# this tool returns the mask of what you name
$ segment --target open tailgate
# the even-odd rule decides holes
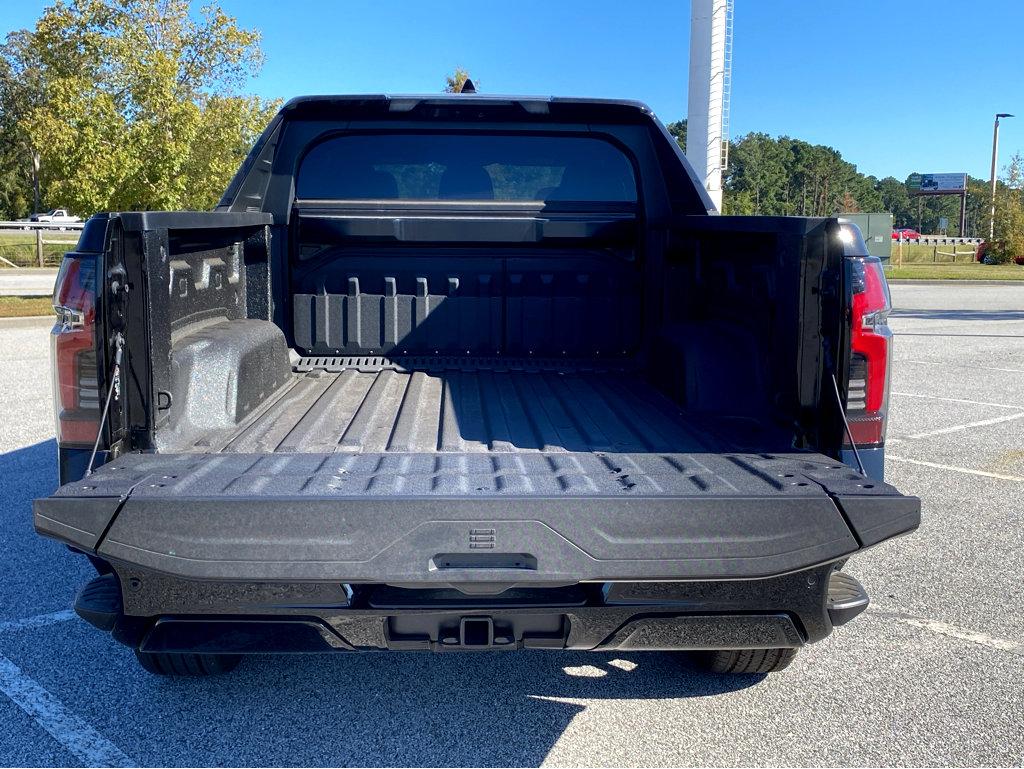
[[[777,575],[832,561],[918,526],[921,503],[820,454],[535,454],[495,459],[493,455],[449,454],[440,457],[392,454],[126,455],[34,504],[37,531],[107,559],[185,578],[266,581],[295,580],[400,583],[572,583],[581,581],[746,579]]]

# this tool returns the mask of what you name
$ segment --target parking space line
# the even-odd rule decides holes
[[[899,364],[911,364],[920,365],[941,366],[947,368],[951,367],[956,368],[965,368],[973,370],[977,370],[992,371],[1006,373],[1024,373],[1024,369],[1018,369],[984,366],[968,364],[960,364],[953,362],[942,362],[915,360],[900,360]]]
[[[897,396],[926,399],[947,402],[1002,408],[1014,410],[1018,410],[1020,405],[1012,405],[978,401],[966,399],[943,397],[917,393],[897,392],[895,391],[890,394]]]
[[[1021,338],[1021,335],[1013,334],[981,334],[953,333],[944,331],[926,332],[909,332],[901,331],[893,333],[896,336],[929,337],[941,337],[945,339],[954,338],[1001,338],[1012,339]]]
[[[61,745],[85,765],[104,767],[128,767],[136,765],[118,748],[86,723],[69,711],[52,695],[24,673],[6,657],[0,654],[0,690]]]
[[[881,607],[872,607],[870,613],[875,616],[894,620],[901,623],[927,630],[933,633],[966,641],[1020,656],[1024,656],[1024,644],[959,627],[945,622],[924,618],[900,611],[892,610]]]
[[[1024,477],[990,472],[942,464],[890,455],[886,455],[886,461],[891,460],[913,464],[938,469],[959,472],[978,476],[1011,481],[1024,482]]]
[[[1019,413],[953,426],[907,436],[911,439],[919,439],[948,434],[978,427],[983,427],[1016,420],[1024,417],[1024,411]]]
[[[0,634],[8,632],[12,632],[55,624],[73,619],[77,616],[74,611],[69,609],[56,612],[19,619],[3,621],[0,621]]]

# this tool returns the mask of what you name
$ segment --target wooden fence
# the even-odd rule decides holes
[[[9,252],[10,257],[23,251],[27,257],[21,261],[40,267],[46,267],[46,245],[61,245],[74,246],[77,242],[77,232],[83,228],[84,223],[41,223],[22,221],[0,221],[0,247]],[[0,265],[11,267],[24,267],[29,265],[23,263],[19,263],[0,252]],[[66,236],[62,238],[47,237],[52,233],[60,233],[66,232],[70,235],[75,235],[74,240]],[[24,240],[17,237],[24,234]]]

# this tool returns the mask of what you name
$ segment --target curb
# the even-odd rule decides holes
[[[32,328],[49,326],[53,324],[55,316],[50,315],[44,316],[35,316],[4,318],[0,318],[0,330],[11,328]]]

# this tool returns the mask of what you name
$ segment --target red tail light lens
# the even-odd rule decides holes
[[[98,433],[101,408],[98,377],[97,330],[97,282],[98,256],[73,254],[65,255],[55,283],[53,303],[57,318],[51,333],[51,348],[53,368],[53,384],[58,444],[65,445],[93,446]]]
[[[886,321],[891,308],[891,300],[880,260],[876,257],[861,257],[849,260],[852,274],[851,353],[849,364],[849,383],[847,397],[847,418],[853,440],[859,448],[884,445],[888,402],[892,335]],[[844,440],[849,447],[849,435]]]

